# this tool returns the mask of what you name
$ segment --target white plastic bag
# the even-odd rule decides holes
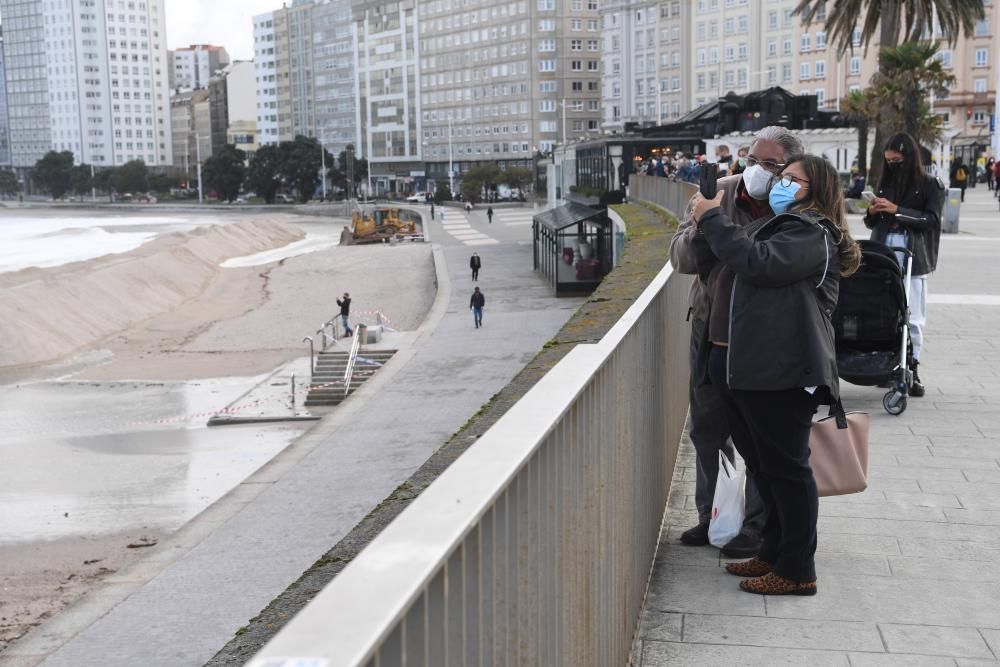
[[[708,535],[710,543],[714,546],[722,548],[740,533],[745,515],[745,471],[737,474],[733,465],[720,449],[719,454],[719,471],[715,489]]]

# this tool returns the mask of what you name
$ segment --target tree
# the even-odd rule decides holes
[[[85,164],[80,164],[72,168],[71,175],[71,186],[74,193],[82,199],[85,194],[91,190],[93,184],[92,171],[92,166]]]
[[[59,199],[71,189],[71,178],[74,160],[73,152],[67,151],[60,152],[50,151],[37,161],[32,173],[34,181],[44,190],[48,192],[54,199]]]
[[[165,174],[155,173],[150,175],[148,180],[149,190],[156,193],[168,193],[172,189],[179,186],[180,183],[178,178]]]
[[[842,112],[846,120],[858,129],[858,167],[860,175],[867,179],[868,149],[868,139],[871,121],[875,120],[874,104],[870,89],[851,91],[846,97],[842,108]]]
[[[903,131],[914,137],[918,142],[933,143],[940,139],[943,120],[932,112],[927,101],[929,96],[947,97],[956,79],[944,69],[943,65],[935,56],[941,45],[937,42],[907,42],[894,49],[884,49],[880,55],[882,66],[872,79],[872,90],[871,95],[880,124],[887,134]]]
[[[368,160],[363,158],[358,158],[353,144],[349,144],[346,150],[342,151],[338,157],[337,164],[338,168],[337,172],[338,180],[334,183],[349,190],[347,181],[352,175],[354,188],[353,192],[356,192],[358,184],[367,179],[368,175]]]
[[[505,170],[502,174],[500,179],[512,188],[523,191],[524,186],[534,181],[534,174],[531,169],[519,167],[512,167]]]
[[[954,45],[961,33],[972,36],[976,22],[985,18],[984,1],[978,0],[801,0],[794,13],[801,15],[805,26],[817,20],[821,10],[826,11],[825,26],[829,42],[838,48],[838,56],[857,45],[868,48],[878,29],[880,47],[879,70],[885,65],[882,59],[886,49],[894,49],[902,41],[919,41],[926,34],[931,34],[936,26],[947,43]],[[872,154],[871,180],[877,180],[882,161],[876,159],[881,153],[887,136],[880,122],[876,124],[876,136]],[[861,27],[859,43],[854,43],[854,30],[860,21]]]
[[[146,192],[149,188],[149,172],[143,160],[133,160],[126,163],[117,169],[117,181],[116,188],[119,192],[130,193]]]
[[[322,155],[319,142],[314,138],[300,135],[290,142],[281,142],[278,148],[280,172],[285,182],[293,188],[298,191],[300,200],[305,203],[312,197],[320,183],[320,176],[322,163],[325,154],[326,164],[333,164],[333,157],[323,149]]]
[[[12,169],[2,169],[0,172],[0,195],[7,197],[12,197],[20,191],[21,186],[16,174]]]
[[[118,191],[119,175],[119,170],[115,168],[105,168],[97,171],[94,176],[93,181],[94,187],[108,194],[109,201],[113,201],[114,193]]]
[[[447,181],[437,181],[433,199],[435,203],[440,204],[445,201],[449,201],[453,200],[453,194]]]
[[[281,184],[280,164],[278,147],[274,145],[263,145],[256,151],[251,161],[247,176],[247,186],[252,190],[268,204],[273,204],[277,192]]]
[[[246,169],[245,165],[246,153],[231,144],[227,144],[205,161],[203,168],[203,179],[210,189],[215,190],[220,198],[230,202],[235,200],[246,177]]]
[[[460,188],[464,199],[472,203],[478,203],[482,198],[482,191],[491,192],[502,177],[502,171],[493,163],[476,165],[463,175]]]

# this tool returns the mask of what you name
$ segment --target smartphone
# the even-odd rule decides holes
[[[718,168],[718,164],[714,163],[707,163],[702,165],[700,179],[700,194],[707,199],[714,199],[717,194]]]
[[[864,200],[870,203],[877,197],[873,192],[865,190],[867,191],[861,191],[861,195]]]

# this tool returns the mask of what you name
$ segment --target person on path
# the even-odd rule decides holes
[[[470,266],[472,273],[472,281],[478,281],[478,277],[479,271],[481,267],[481,260],[478,253],[474,252],[470,259]]]
[[[440,221],[443,225],[444,220],[444,216],[445,210],[444,212],[444,207],[442,207],[439,213]]]
[[[470,308],[474,315],[475,328],[480,328],[482,325],[483,310],[485,306],[485,297],[479,287],[475,287],[470,302]]]
[[[681,534],[682,543],[692,546],[707,545],[720,450],[732,461],[735,455],[721,393],[717,387],[708,382],[707,361],[710,351],[709,321],[715,292],[725,288],[717,283],[722,267],[718,266],[712,271],[703,271],[698,262],[703,243],[691,214],[694,198],[687,208],[687,218],[678,230],[670,245],[670,262],[680,273],[695,275],[690,294],[691,341],[690,362],[690,438],[696,452],[696,505],[698,512],[698,524]],[[771,126],[759,131],[749,149],[746,161],[747,168],[742,174],[718,180],[718,189],[726,193],[722,205],[723,212],[737,225],[746,226],[759,219],[769,219],[773,214],[767,199],[775,177],[788,162],[802,157],[804,149],[800,140],[783,127]],[[730,557],[749,557],[757,554],[766,517],[751,471],[746,483],[744,524],[739,535],[723,548],[722,553]],[[728,295],[722,294],[719,308],[729,303]]]
[[[912,345],[913,369],[913,384],[909,394],[914,397],[925,396],[925,388],[918,372],[926,323],[927,277],[936,269],[941,231],[941,215],[946,195],[940,182],[924,173],[917,143],[909,134],[901,133],[894,136],[885,147],[881,183],[864,219],[865,226],[872,230],[871,239],[892,247],[905,247],[913,253],[912,272],[909,287],[909,332]],[[902,265],[903,258],[900,252],[898,257]]]
[[[341,299],[337,299],[337,305],[340,307],[342,320],[345,332],[345,337],[353,335],[353,331],[349,325],[349,318],[351,299],[346,291]]]
[[[734,442],[753,474],[767,515],[760,552],[750,560],[725,565],[728,573],[744,578],[739,588],[758,595],[815,595],[817,591],[815,558],[819,501],[816,483],[809,461],[809,438],[818,404],[840,404],[834,332],[830,317],[836,307],[841,277],[853,274],[860,265],[860,248],[849,232],[839,173],[825,158],[809,154],[785,166],[769,194],[769,205],[775,216],[744,227],[729,219],[721,205],[728,194],[723,190],[711,201],[696,195],[692,213],[706,250],[702,265],[723,265],[720,282],[729,285],[729,302],[717,310],[714,302],[709,322],[711,348],[708,365],[710,381],[721,391]]]
[[[985,176],[989,190],[992,191],[995,189],[995,184],[994,171],[995,161],[992,157],[987,159],[985,167]]]
[[[466,205],[466,210],[467,214],[471,213],[472,209],[472,205],[471,202],[467,202]]]
[[[964,163],[961,157],[955,158],[955,160],[950,172],[950,188],[957,188],[961,190],[961,201],[964,202],[966,189],[968,183],[969,169]]]
[[[995,186],[994,191],[994,195],[998,198],[1000,198],[1000,160],[998,160],[993,164],[994,176],[994,182]]]
[[[435,206],[433,202],[432,202],[430,206],[430,216],[432,220],[434,219],[435,215]]]
[[[490,205],[487,210],[487,215],[489,224],[493,223],[492,222],[493,216],[494,215],[492,207]]]

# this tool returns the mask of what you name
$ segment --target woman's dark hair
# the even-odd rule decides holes
[[[807,154],[786,166],[785,170],[792,164],[800,164],[809,183],[805,198],[794,203],[793,209],[799,211],[815,211],[834,224],[840,235],[837,241],[840,258],[841,275],[846,276],[853,274],[860,265],[860,248],[851,234],[848,226],[842,188],[837,170],[828,160],[818,156]]]
[[[917,186],[923,179],[924,173],[919,146],[912,136],[906,133],[898,133],[889,140],[883,149],[883,153],[891,150],[903,154],[903,164],[891,168],[883,156],[882,175],[879,185],[880,190],[891,189],[897,198]]]

